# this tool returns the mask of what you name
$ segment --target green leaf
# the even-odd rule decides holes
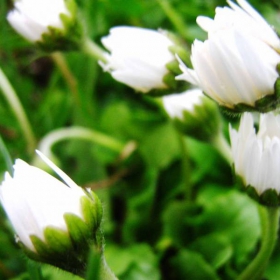
[[[215,280],[219,279],[214,270],[203,258],[199,253],[193,252],[189,250],[181,250],[179,254],[172,258],[171,262],[173,274],[174,279],[182,279],[209,280]]]
[[[171,124],[167,123],[168,124],[160,124],[147,133],[140,146],[139,145],[139,150],[142,155],[149,166],[160,169],[166,168],[174,159],[178,158],[180,151],[176,132]]]
[[[203,220],[202,224],[203,226],[201,230],[206,234],[215,233],[226,236],[229,240],[233,249],[234,259],[239,263],[245,260],[255,247],[260,235],[260,222],[256,203],[249,198],[246,194],[238,192],[234,190],[227,191],[215,186],[208,186],[199,194],[198,201],[205,206],[205,210],[201,220]]]
[[[123,280],[152,280],[150,279],[157,280],[161,279],[160,274],[158,268],[158,261],[152,250],[149,245],[145,244],[135,244],[129,247],[117,247],[113,245],[107,245],[106,247],[105,254],[108,264],[118,277]]]
[[[229,241],[227,237],[223,235],[214,233],[208,235],[197,238],[189,247],[192,250],[197,252],[201,254],[208,263],[216,269],[218,269],[222,266],[226,264],[232,256],[233,254],[233,248]]]

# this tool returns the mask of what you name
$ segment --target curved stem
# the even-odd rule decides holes
[[[262,239],[261,248],[257,255],[249,265],[245,269],[236,280],[257,280],[261,279],[274,248],[277,238],[278,229],[279,223],[279,209],[276,207],[267,207],[265,208],[263,207],[259,209],[262,225]]]
[[[181,149],[182,153],[182,175],[183,181],[185,188],[185,197],[187,201],[190,201],[192,196],[192,188],[190,180],[191,169],[190,165],[189,156],[188,152],[187,145],[184,135],[180,132],[178,130],[178,136]]]
[[[1,136],[0,137],[0,151],[4,159],[6,166],[6,167],[8,171],[11,176],[13,175],[13,165],[11,157]]]
[[[106,56],[106,51],[104,50],[94,42],[89,39],[90,38],[85,38],[83,43],[81,49],[84,53],[89,55],[99,61],[105,62],[107,61]]]
[[[66,139],[78,139],[87,140],[98,144],[108,148],[118,153],[119,153],[123,150],[124,146],[121,142],[109,136],[91,129],[81,127],[74,127],[64,128],[58,129],[51,132],[44,137],[39,144],[38,149],[45,155],[50,158],[54,158],[51,151],[52,146],[56,143],[62,141]]]
[[[7,78],[1,68],[0,69],[0,89],[2,89],[2,91],[14,114],[20,126],[28,145],[28,151],[33,153],[36,146],[36,142],[35,137],[28,119],[15,91]]]

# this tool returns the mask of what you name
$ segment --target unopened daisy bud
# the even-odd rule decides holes
[[[196,40],[193,45],[191,59],[193,66],[193,70],[189,69],[181,62],[181,67],[183,74],[178,77],[202,88],[207,95],[224,107],[233,112],[255,111],[264,112],[273,111],[279,102],[280,95],[279,86],[279,75],[276,68],[280,61],[280,39],[274,30],[256,10],[243,0],[237,0],[240,6],[228,0],[230,7],[216,8],[216,14],[213,20],[209,18],[200,16],[196,19],[201,28],[208,32],[208,39],[204,42]]]
[[[100,63],[104,70],[110,72],[114,79],[127,85],[142,93],[146,93],[155,90],[162,90],[171,88],[175,89],[177,87],[178,81],[175,80],[175,76],[180,72],[177,61],[176,61],[174,52],[176,44],[168,35],[167,32],[134,27],[121,26],[112,28],[109,35],[101,39],[102,43],[111,53],[106,55],[106,63]]]
[[[218,133],[220,129],[220,117],[218,109],[216,104],[203,94],[200,89],[192,89],[180,94],[167,95],[163,97],[163,104],[166,111],[170,117],[174,122],[178,129],[189,136],[202,141],[211,141]]]
[[[262,114],[260,118],[259,128],[258,132],[255,131],[253,117],[252,113],[245,113],[241,119],[238,132],[230,126],[230,135],[233,161],[235,172],[238,176],[248,192],[251,196],[262,204],[275,207],[280,205],[280,121],[280,116],[276,116],[272,113]]]
[[[217,102],[220,106],[224,107],[233,112],[255,111],[266,112],[274,110],[280,100],[279,81],[279,75],[277,71],[277,64],[280,63],[280,54],[261,40],[237,29],[232,28],[219,31],[204,42],[197,40],[193,43],[191,59],[194,70],[188,68],[181,62],[180,66],[183,74],[176,78],[185,80],[199,87],[211,98]]]
[[[101,251],[102,246],[99,234],[99,228],[102,216],[102,209],[101,204],[98,198],[94,193],[86,191],[78,186],[61,170],[43,155],[39,153],[42,159],[60,176],[64,183],[38,168],[34,167],[19,159],[16,160],[14,167],[14,173],[12,177],[6,172],[5,179],[0,188],[0,200],[17,235],[18,242],[29,257],[35,260],[51,264],[78,275],[83,275],[85,271],[87,258],[90,246],[94,246]]]
[[[7,19],[12,27],[22,36],[29,41],[37,44],[46,51],[67,50],[76,49],[79,45],[83,33],[82,28],[77,18],[77,8],[74,0],[16,0],[14,4],[14,9],[8,13]]]

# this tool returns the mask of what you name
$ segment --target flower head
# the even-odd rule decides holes
[[[279,76],[276,68],[278,63],[280,63],[280,56],[277,52],[264,42],[237,29],[233,28],[225,30],[221,30],[204,42],[196,40],[193,45],[191,59],[194,70],[187,68],[181,61],[181,69],[184,73],[176,78],[182,79],[198,86],[211,98],[221,105],[239,111],[243,111],[241,105],[249,106],[253,110],[268,111],[271,104],[278,102],[277,98],[274,94],[274,86]],[[265,97],[269,97],[263,102]]]
[[[208,141],[215,137],[218,132],[220,128],[219,115],[216,104],[204,95],[200,89],[192,89],[180,94],[167,95],[163,97],[163,104],[166,111],[170,117],[174,122],[178,129],[190,136],[199,140]]]
[[[260,117],[259,129],[257,133],[255,132],[253,117],[251,113],[245,113],[242,117],[238,131],[230,127],[230,135],[232,150],[233,161],[236,174],[240,177],[244,185],[247,187],[249,186],[254,189],[257,194],[261,199],[265,199],[265,195],[272,192],[276,194],[277,198],[276,204],[279,204],[280,200],[278,198],[280,194],[280,116],[276,116],[272,113],[262,114]],[[271,203],[271,201],[262,201],[264,202]]]
[[[71,0],[16,0],[14,4],[14,9],[7,14],[7,19],[11,26],[22,36],[30,42],[37,43],[42,47],[48,50],[67,49],[72,48],[74,43],[77,38],[76,37],[80,38],[81,34],[80,26],[76,20],[76,9],[75,2]]]
[[[238,112],[249,111],[255,111],[266,112],[275,109],[275,105],[279,102],[279,93],[275,89],[276,82],[279,77],[277,70],[277,66],[280,62],[280,40],[274,31],[258,13],[244,0],[239,0],[240,7],[232,2],[228,2],[231,7],[217,8],[214,20],[204,17],[198,17],[197,21],[202,28],[208,32],[208,39],[203,42],[195,39],[192,49],[191,58],[193,69],[188,68],[181,62],[180,68],[184,73],[176,78],[189,82],[200,87],[208,96],[223,106]]]
[[[81,260],[86,261],[89,245],[95,238],[96,231],[100,223],[102,210],[98,198],[93,194],[88,193],[78,186],[61,170],[43,155],[38,152],[41,157],[64,181],[64,183],[38,168],[34,167],[19,159],[15,161],[13,178],[6,172],[4,181],[0,187],[0,200],[17,235],[20,243],[27,255],[35,259],[52,264],[70,271],[78,266]],[[67,261],[61,262],[67,256]]]
[[[110,34],[107,36],[102,38],[102,44],[111,52],[106,56],[107,62],[106,64],[101,63],[104,70],[110,72],[113,78],[141,92],[145,93],[153,89],[163,89],[168,87],[163,80],[165,75],[168,74],[167,64],[175,60],[174,54],[170,51],[170,47],[174,45],[174,42],[168,38],[164,32],[141,28],[121,26],[110,29]]]

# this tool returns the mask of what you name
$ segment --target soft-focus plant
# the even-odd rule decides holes
[[[279,73],[279,4],[276,0],[231,1],[214,0],[210,1],[155,0],[149,1],[37,0],[0,1],[1,48],[0,53],[0,174],[1,178],[0,191],[0,279],[26,280],[115,279],[130,280],[179,280],[183,279],[206,280],[230,279],[245,280],[280,280],[280,251],[277,237],[279,212],[278,172],[279,96],[280,92]],[[48,167],[34,153],[35,148],[45,154]],[[239,116],[243,111],[260,111]],[[54,171],[56,175],[47,174]]]

